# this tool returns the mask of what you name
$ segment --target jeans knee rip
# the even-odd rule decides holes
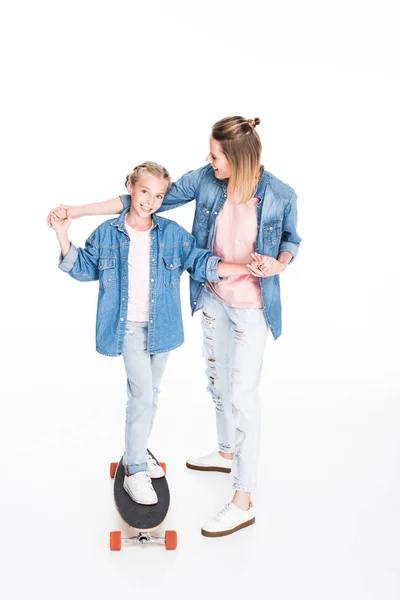
[[[234,336],[234,340],[235,344],[243,344],[246,339],[246,335],[245,332],[236,330],[237,329],[233,329],[235,335]]]
[[[208,315],[203,311],[202,315],[203,319],[202,317],[203,324],[209,327],[213,330],[215,329],[215,318],[212,317]]]
[[[213,384],[210,383],[210,384],[207,389],[211,394],[216,410],[216,411],[221,413],[224,412],[223,407],[223,403],[220,395],[216,393],[215,389],[213,388]]]

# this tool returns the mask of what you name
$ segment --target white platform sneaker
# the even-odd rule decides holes
[[[221,472],[230,473],[231,471],[233,460],[224,458],[221,456],[218,450],[216,450],[211,453],[207,455],[201,457],[195,458],[190,458],[186,463],[187,468],[195,470],[204,471],[216,471]]]
[[[151,478],[155,479],[157,478],[161,478],[165,476],[164,470],[154,457],[152,457],[146,450],[146,458],[147,470]]]
[[[125,490],[134,501],[139,504],[150,505],[156,504],[158,501],[157,495],[153,487],[149,473],[145,471],[141,471],[129,476],[125,475],[123,486]]]
[[[253,506],[251,504],[248,510],[241,509],[230,501],[216,516],[206,522],[201,530],[202,535],[208,537],[219,537],[229,535],[241,529],[254,524],[255,520],[255,515]]]

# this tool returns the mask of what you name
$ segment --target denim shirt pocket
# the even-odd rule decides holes
[[[195,221],[199,226],[203,228],[208,229],[208,224],[209,220],[210,212],[209,208],[204,204],[203,203],[199,203],[196,210],[195,217]]]
[[[180,282],[180,278],[182,270],[181,268],[182,264],[182,259],[178,256],[163,256],[164,267],[164,282],[165,286],[169,287],[174,288],[178,286]]]
[[[99,270],[99,284],[101,289],[104,289],[110,286],[114,283],[115,273],[116,257],[112,256],[102,257],[100,255],[98,268]]]
[[[274,247],[278,243],[279,243],[281,239],[282,227],[282,220],[271,220],[263,225],[263,233],[265,244],[270,247]]]

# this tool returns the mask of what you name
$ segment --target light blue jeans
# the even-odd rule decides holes
[[[159,388],[166,365],[169,353],[150,354],[147,350],[148,328],[148,322],[131,322],[127,321],[123,347],[123,355],[127,377],[127,393],[128,397],[126,410],[124,463],[127,474],[132,475],[137,472],[147,470],[146,459],[146,450],[157,407]]]
[[[208,388],[212,396],[216,410],[218,445],[220,451],[234,454],[232,471],[234,489],[252,493],[256,485],[260,440],[261,410],[258,390],[262,367],[264,350],[268,332],[268,327],[261,308],[241,309],[232,308],[220,301],[212,292],[205,288],[203,297],[204,301],[202,317],[203,339],[203,354],[206,360],[209,383]]]

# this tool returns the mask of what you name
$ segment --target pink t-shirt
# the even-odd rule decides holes
[[[148,321],[149,309],[149,288],[150,266],[150,233],[151,229],[144,231],[138,231],[131,228],[125,219],[125,226],[130,238],[130,246],[128,260],[128,283],[129,281],[127,321]]]
[[[224,204],[217,218],[215,241],[213,252],[227,262],[246,264],[252,261],[250,254],[254,252],[257,233],[257,205],[259,201],[259,197],[254,197],[247,202],[239,205],[233,205],[228,199]],[[262,308],[263,304],[259,279],[249,274],[225,278],[219,283],[208,282],[208,286],[226,304],[235,308]]]

